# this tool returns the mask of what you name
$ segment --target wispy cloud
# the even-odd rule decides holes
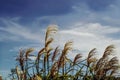
[[[99,23],[76,23],[75,25],[74,23],[74,27],[73,30],[81,32],[87,32],[95,34],[99,34],[103,35],[115,33],[120,32],[120,29],[116,27],[112,26],[108,26],[110,25],[106,26],[102,25]]]
[[[7,25],[5,27],[1,26],[0,27],[0,31],[4,32],[0,35],[3,37],[0,37],[0,41],[1,40],[5,41],[3,40],[5,39],[17,41],[18,40],[19,41],[26,40],[35,42],[39,42],[42,41],[40,42],[44,41],[39,37],[43,37],[42,36],[40,33],[42,30],[39,32],[32,31],[31,27],[27,27],[23,26],[18,23],[15,22],[11,20],[4,20],[4,24]]]
[[[95,35],[91,33],[84,32],[80,32],[73,30],[63,30],[59,32],[63,34],[73,35],[78,36],[76,35],[81,36],[94,37]]]
[[[120,51],[120,45],[119,47],[120,41],[119,39],[115,39],[112,37],[107,36],[110,34],[118,33],[120,32],[120,28],[115,27],[111,26],[106,26],[102,25],[99,23],[76,23],[74,24],[73,24],[71,28],[64,30],[60,30],[57,38],[58,42],[57,40],[58,45],[59,45],[63,46],[66,41],[72,40],[74,43],[73,47],[75,48],[73,49],[77,49],[81,51],[82,52],[83,52],[84,57],[88,55],[86,54],[93,48],[97,48],[98,50],[98,55],[96,56],[100,57],[102,54],[104,50],[108,45],[113,44],[116,46],[117,46],[116,53],[119,51]],[[73,56],[76,54],[72,54],[69,56]]]
[[[74,41],[74,48],[77,49],[81,50],[83,52],[88,52],[91,49],[95,47],[100,51],[101,54],[102,52],[107,45],[114,44],[117,46],[119,46],[120,40],[116,39],[112,38],[114,37],[109,37],[107,36],[113,34],[118,33],[120,32],[120,28],[112,26],[105,26],[99,23],[91,23],[75,22],[77,23],[72,23],[74,24],[70,26],[69,29],[65,29],[59,30],[58,34],[55,38],[55,40],[53,44],[53,45],[57,46],[58,45],[63,46],[65,42],[70,40]],[[9,34],[5,36],[7,37],[4,37],[4,36],[0,38],[1,41],[4,41],[4,38],[8,39],[9,40],[17,41],[22,40],[26,42],[28,41],[32,41],[33,43],[33,44],[28,45],[24,46],[25,45],[21,46],[23,45],[16,47],[15,46],[12,50],[11,48],[10,51],[14,51],[19,50],[21,47],[24,48],[34,47],[38,50],[35,51],[38,51],[41,47],[37,44],[36,47],[34,43],[39,43],[41,42],[43,45],[44,39],[43,30],[41,30],[41,33],[37,32],[35,32],[30,28],[20,25],[20,24],[10,20],[4,20],[4,22],[6,26],[7,27],[2,27],[1,25],[0,30],[3,31],[3,33],[7,33]],[[86,56],[87,53],[84,55]],[[60,25],[59,27],[61,27]],[[73,55],[75,55],[74,53]]]

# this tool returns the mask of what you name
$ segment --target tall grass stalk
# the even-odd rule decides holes
[[[97,48],[95,48],[90,51],[85,59],[82,59],[82,54],[78,54],[73,58],[75,59],[71,59],[66,55],[69,55],[69,52],[71,52],[74,54],[74,52],[72,52],[72,47],[73,42],[71,41],[66,42],[62,49],[60,51],[59,47],[52,48],[51,45],[52,44],[54,40],[54,36],[53,36],[57,31],[58,30],[56,26],[57,25],[49,25],[45,33],[45,40],[43,48],[40,49],[37,54],[31,53],[35,50],[33,48],[29,48],[24,50],[20,49],[19,54],[16,59],[18,63],[16,68],[13,70],[11,70],[11,77],[10,75],[11,80],[15,79],[18,80],[114,80],[118,79],[114,76],[117,72],[119,68],[118,59],[114,54],[112,58],[108,57],[111,56],[114,52],[114,48],[116,48],[112,45],[107,46],[101,58],[99,60],[96,56],[95,58],[95,54],[97,54],[96,49]],[[30,56],[32,57],[36,57],[36,59],[34,60],[30,60]]]

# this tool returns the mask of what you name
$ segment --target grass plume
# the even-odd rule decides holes
[[[39,50],[37,54],[35,54],[33,53],[34,49],[33,48],[29,48],[25,50],[20,49],[19,54],[16,59],[16,60],[18,63],[15,68],[11,69],[11,73],[10,78],[12,80],[117,80],[118,77],[115,76],[119,68],[118,59],[114,54],[114,56],[110,58],[109,56],[111,56],[114,52],[115,47],[112,45],[107,46],[101,58],[97,59],[99,58],[95,57],[96,53],[97,55],[96,48],[94,48],[88,53],[87,58],[83,59],[82,58],[82,54],[78,54],[72,59],[68,57],[70,50],[72,53],[73,47],[72,48],[73,43],[71,40],[65,43],[62,50],[58,47],[55,48],[55,49],[51,47],[52,42],[53,44],[54,39],[53,35],[58,31],[58,29],[56,25],[49,25],[47,29],[45,35],[45,39],[44,46]],[[29,60],[29,56],[34,56],[37,58],[34,60]]]

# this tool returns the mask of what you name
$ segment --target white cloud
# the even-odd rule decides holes
[[[120,41],[119,39],[115,39],[111,37],[106,36],[109,34],[112,34],[120,32],[120,28],[118,28],[111,26],[104,26],[99,23],[77,23],[73,25],[72,26],[70,29],[62,30],[61,29],[56,37],[56,43],[58,43],[58,45],[63,46],[66,41],[72,40],[74,43],[73,48],[76,49],[80,50],[84,57],[86,57],[89,51],[94,48],[97,48],[98,54],[97,56],[100,57],[104,51],[105,48],[109,45],[114,44],[116,47],[116,51],[117,56],[120,56],[117,53],[120,52]],[[70,53],[69,57],[73,58],[73,56],[77,55],[75,54],[77,53]]]
[[[23,39],[28,40],[35,42],[39,42],[42,41],[40,42],[44,41],[39,37],[43,37],[40,33],[42,30],[40,32],[36,32],[31,30],[30,27],[28,28],[17,23],[12,21],[13,20],[4,20],[4,22],[6,26],[7,27],[2,27],[1,25],[0,30],[3,31],[4,34],[4,32],[10,34],[8,35],[4,35],[4,36],[0,38],[1,41],[5,39],[11,40],[15,40],[15,41],[20,39],[21,40],[25,40]]]
[[[81,24],[77,23],[76,23],[74,27],[76,27],[73,29],[77,31],[88,32],[96,34],[108,34],[113,33],[120,32],[120,28],[117,28],[109,26],[104,26],[98,23],[79,23]]]
[[[84,32],[79,32],[72,30],[64,30],[60,31],[60,33],[65,34],[69,34],[79,36],[85,36],[90,37],[94,37],[95,35],[90,33]]]
[[[119,39],[115,39],[106,35],[108,35],[120,32],[120,28],[111,26],[104,26],[99,23],[87,23],[79,22],[77,23],[73,23],[75,24],[71,25],[69,29],[59,30],[57,35],[53,44],[54,45],[58,46],[63,47],[66,41],[68,41],[72,40],[74,43],[73,47],[75,48],[73,49],[77,49],[81,51],[82,54],[83,52],[84,57],[86,57],[89,51],[94,48],[97,48],[98,52],[98,56],[99,58],[102,54],[107,45],[113,44],[115,45],[117,49],[116,50],[117,53],[120,52],[120,48],[119,43],[120,45],[120,41]],[[34,46],[34,42],[39,42],[43,43],[44,41],[44,36],[40,34],[42,33],[32,31],[31,29],[14,22],[15,21],[11,21],[5,20],[5,25],[6,23],[7,27],[0,27],[0,30],[8,33],[12,35],[1,36],[0,41],[4,41],[4,39],[16,40],[23,39],[27,41],[33,41],[33,46],[32,45],[27,45],[27,48],[30,47],[35,47],[37,50],[35,51],[38,51],[41,47],[37,45],[35,46]],[[12,51],[17,50],[17,51],[22,47],[22,48],[26,48],[25,46],[19,46],[19,47],[9,50]],[[76,53],[70,53],[70,56],[68,57],[74,58],[72,57],[76,55]],[[42,32],[43,35],[43,30],[41,30]],[[119,56],[118,53],[117,55]]]

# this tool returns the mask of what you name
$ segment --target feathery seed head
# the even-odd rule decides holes
[[[57,25],[49,25],[47,29],[46,34],[45,41],[47,41],[47,40],[52,33],[56,33],[58,30]]]
[[[114,48],[114,45],[110,45],[107,47],[106,48],[104,52],[103,57],[104,58],[108,57],[107,56],[112,54],[114,50],[115,46]]]
[[[69,50],[72,50],[72,46],[73,42],[72,41],[68,41],[65,45],[62,53],[65,55],[67,54]]]
[[[73,65],[77,63],[82,56],[80,55],[82,54],[77,54],[74,59],[73,64]]]
[[[26,59],[27,59],[31,52],[35,51],[34,50],[33,48],[29,48],[29,50],[28,48],[25,55]]]

